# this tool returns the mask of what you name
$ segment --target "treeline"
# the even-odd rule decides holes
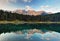
[[[60,20],[60,13],[51,14],[41,15],[35,16],[31,15],[33,16],[29,15],[26,15],[15,13],[10,12],[6,11],[0,10],[0,20],[4,20],[11,21],[17,20],[22,21],[42,21],[43,22],[44,21],[45,22],[47,21],[52,22],[50,21],[55,22],[59,22]]]

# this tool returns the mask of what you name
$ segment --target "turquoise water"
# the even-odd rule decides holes
[[[0,24],[0,33],[5,32],[18,31],[18,30],[21,31],[19,30],[30,29],[39,29],[45,31],[49,30],[53,31],[60,32],[60,24]]]
[[[0,41],[60,41],[60,24],[0,24]]]

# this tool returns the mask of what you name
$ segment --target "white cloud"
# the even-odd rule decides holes
[[[22,0],[25,2],[31,2],[33,0]]]
[[[8,4],[12,2],[14,3],[18,0],[0,0],[0,4]]]
[[[47,10],[45,9],[50,8],[50,6],[46,5],[42,5],[41,7],[40,5],[40,10]]]
[[[17,3],[16,2],[18,1],[16,0],[11,0],[9,2]]]
[[[42,4],[41,8],[49,8],[49,6],[48,5],[44,6]]]
[[[28,6],[26,6],[25,9],[28,10],[34,10],[32,7]]]
[[[17,0],[0,0],[0,9],[8,10],[15,9],[14,7],[9,4],[16,3]]]
[[[40,6],[40,10],[42,10],[48,12],[57,13],[55,12],[60,12],[60,9],[56,8],[57,7],[53,7],[46,5],[42,6]]]

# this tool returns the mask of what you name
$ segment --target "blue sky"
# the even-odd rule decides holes
[[[34,10],[38,11],[43,10],[47,12],[59,12],[60,10],[60,0],[0,0],[0,9],[9,10],[24,9],[27,10],[31,9],[29,10]]]

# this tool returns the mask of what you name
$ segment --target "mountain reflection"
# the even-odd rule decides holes
[[[7,33],[3,34],[5,33],[0,34],[0,41],[60,41],[60,33],[52,31],[44,32],[40,30],[36,29],[32,29],[28,30],[24,30],[15,32]]]

